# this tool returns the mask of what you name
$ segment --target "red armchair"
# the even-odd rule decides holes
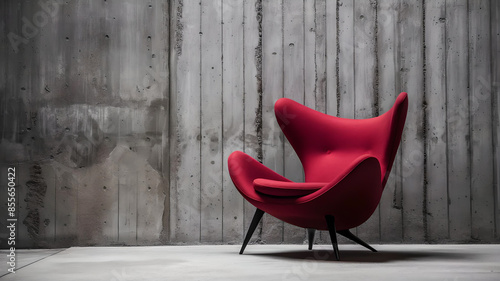
[[[312,249],[315,230],[329,230],[336,258],[339,259],[336,232],[375,252],[376,250],[351,233],[349,229],[359,226],[371,216],[379,203],[383,189],[386,183],[400,142],[408,107],[407,93],[401,93],[396,100],[394,106],[387,112],[377,117],[366,119],[346,119],[327,115],[309,108],[287,98],[279,99],[275,105],[275,114],[280,127],[297,154],[303,166],[305,177],[305,183],[293,182],[274,172],[243,152],[235,151],[228,157],[228,168],[232,181],[243,197],[257,208],[241,249],[242,254],[260,220],[265,212],[288,223],[308,229],[309,249]]]

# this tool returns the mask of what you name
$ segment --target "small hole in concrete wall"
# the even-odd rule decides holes
[[[65,131],[68,132],[71,130],[67,127],[66,129],[65,127]]]
[[[66,39],[67,42],[69,39],[69,37],[64,38]]]
[[[106,34],[105,37],[107,39],[109,39],[109,35]]]
[[[294,43],[290,43],[289,46],[290,47],[294,47]]]
[[[149,187],[148,185],[148,191],[152,190],[151,189],[150,185]]]
[[[103,190],[106,190],[108,188],[105,186],[103,186]]]

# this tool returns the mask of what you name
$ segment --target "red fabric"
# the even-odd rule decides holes
[[[282,181],[278,181],[266,179],[258,178],[253,181],[253,185],[256,191],[267,195],[287,197],[285,196],[302,196],[310,194],[318,190],[327,184],[325,183],[301,183]]]
[[[275,103],[275,112],[280,127],[301,160],[304,170],[306,183],[326,182],[321,188],[306,195],[291,197],[279,197],[267,195],[256,190],[253,181],[270,180],[260,185],[269,187],[270,181],[280,181],[284,187],[296,186],[289,180],[269,169],[245,153],[238,151],[232,153],[228,159],[228,169],[234,184],[243,197],[258,208],[284,221],[301,227],[328,230],[324,215],[334,215],[337,230],[349,229],[358,226],[367,220],[376,208],[388,177],[399,145],[408,107],[407,93],[401,93],[392,108],[386,113],[374,118],[360,120],[340,118],[323,114],[284,97]]]

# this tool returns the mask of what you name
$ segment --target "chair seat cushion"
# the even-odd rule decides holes
[[[281,181],[271,180],[267,179],[257,178],[253,182],[254,189],[258,192],[268,195],[284,197],[297,196],[302,196],[307,195],[316,191],[326,185],[326,183],[315,182],[305,183],[301,183]]]

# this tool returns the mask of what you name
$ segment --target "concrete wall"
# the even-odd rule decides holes
[[[409,92],[410,106],[402,144],[378,210],[355,232],[371,243],[464,242],[468,243],[500,242],[499,57],[500,5],[494,0],[409,1],[389,0],[353,1],[305,0],[269,1],[265,0],[163,1],[45,1],[41,3],[62,3],[45,9],[36,1],[2,1],[0,89],[1,94],[1,177],[6,181],[7,167],[16,166],[19,210],[18,239],[22,246],[43,246],[184,243],[240,243],[255,209],[234,189],[227,172],[227,157],[233,150],[243,150],[273,169],[298,182],[303,178],[301,165],[276,123],[272,106],[279,97],[289,97],[328,114],[352,118],[366,118],[388,111],[400,91]],[[304,243],[305,231],[265,215],[253,240],[271,243]],[[9,42],[11,32],[22,37],[17,45]],[[317,242],[330,243],[327,233],[318,234]],[[0,216],[7,213],[4,196]],[[36,26],[30,34],[27,20]],[[0,232],[3,246],[7,234]]]
[[[168,72],[169,44],[169,3],[165,1],[56,1],[1,1],[2,56],[0,81],[1,101],[1,157],[2,199],[1,216],[5,217],[7,167],[16,167],[18,214],[18,245],[23,247],[42,246],[133,244],[160,244],[162,232],[168,227],[169,130],[169,77]],[[2,246],[5,238],[5,220],[1,219]]]

